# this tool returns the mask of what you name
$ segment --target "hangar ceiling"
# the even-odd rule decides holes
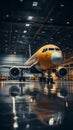
[[[32,54],[38,49],[42,46],[46,44],[55,44],[59,46],[63,51],[63,52],[68,53],[68,56],[73,55],[73,51],[72,53],[73,47],[73,1],[71,0],[1,0],[0,3],[0,52],[1,54],[5,53],[8,54],[12,54],[14,53],[28,55],[28,51],[29,47],[28,47],[30,44],[31,48]]]

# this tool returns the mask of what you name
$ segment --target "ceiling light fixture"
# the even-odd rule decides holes
[[[68,22],[67,20],[67,24],[70,24],[69,20]]]
[[[50,18],[51,23],[53,20],[53,18]]]
[[[20,2],[23,2],[23,0],[20,0]]]
[[[18,31],[19,30],[15,30],[16,34]]]
[[[43,30],[42,33],[45,33]]]
[[[59,5],[62,7],[64,7],[64,4]]]
[[[26,27],[30,26],[30,24],[26,23],[28,24],[25,24]]]
[[[28,20],[32,20],[33,18],[33,16],[28,16]]]
[[[23,33],[27,33],[27,30],[24,30]]]
[[[38,2],[34,1],[32,4],[32,6],[35,6],[35,8],[38,4]]]
[[[6,16],[7,17],[9,17],[8,13]]]

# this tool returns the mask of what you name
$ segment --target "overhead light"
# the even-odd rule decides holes
[[[59,5],[62,7],[64,7],[64,4]]]
[[[68,22],[67,20],[67,24],[70,24],[69,20]]]
[[[25,36],[26,35],[22,35],[23,39]]]
[[[23,33],[27,33],[27,30],[24,30]]]
[[[38,4],[38,2],[34,1],[32,4],[32,6],[35,6],[35,8]]]
[[[6,16],[7,17],[9,17],[8,13]]]
[[[23,2],[23,0],[20,0],[20,2]]]
[[[13,54],[16,55],[16,51],[14,51]]]
[[[24,25],[27,26],[27,27],[31,25],[27,23],[27,24]]]
[[[33,18],[33,16],[28,16],[28,20],[32,20]]]
[[[18,30],[15,30],[15,32],[18,32]]]
[[[8,42],[6,39],[5,42]]]
[[[50,18],[51,23],[53,20],[53,18]]]
[[[59,30],[57,33],[60,34]]]
[[[28,123],[26,126],[27,130],[30,126]]]
[[[42,33],[45,33],[43,30]]]
[[[24,41],[20,41],[21,45],[23,42]]]
[[[61,42],[58,42],[58,44],[61,44]]]

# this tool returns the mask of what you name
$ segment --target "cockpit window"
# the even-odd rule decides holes
[[[45,50],[44,48],[42,52],[46,52],[47,50],[47,48],[45,48]]]
[[[50,48],[47,50],[54,50],[54,48]]]
[[[44,48],[42,52],[45,52],[49,50],[50,51],[54,50],[59,51],[61,50],[58,48]]]
[[[55,50],[60,51],[60,49],[59,48],[55,48]]]

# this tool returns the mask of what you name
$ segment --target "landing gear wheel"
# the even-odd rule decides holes
[[[49,83],[54,84],[53,78],[51,77],[50,77],[46,79],[46,83]]]
[[[46,82],[46,78],[44,77],[40,77],[39,81],[42,82]]]
[[[53,87],[54,82],[52,77],[48,78],[47,79],[47,84],[48,92],[50,92],[50,91]]]
[[[50,83],[48,84],[47,85],[48,90],[52,89],[53,85],[53,84]]]

